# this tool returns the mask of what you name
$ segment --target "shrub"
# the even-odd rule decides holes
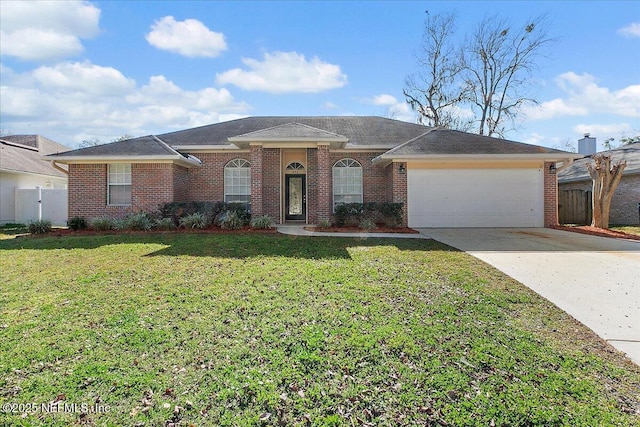
[[[320,228],[327,229],[331,227],[331,221],[328,219],[323,219],[319,221],[318,225]]]
[[[208,223],[206,216],[203,213],[197,212],[181,217],[179,221],[180,226],[186,228],[199,229],[205,229]]]
[[[334,215],[337,226],[354,225],[359,225],[365,218],[375,223],[376,220],[383,220],[387,226],[396,227],[402,223],[403,203],[386,203],[369,202],[367,203],[357,203],[341,204],[336,206]]]
[[[390,227],[398,227],[402,223],[403,209],[403,203],[382,203],[379,207],[379,212],[382,214],[385,224]]]
[[[143,231],[147,231],[151,229],[154,224],[152,220],[147,213],[143,212],[137,212],[139,213],[132,214],[123,219],[122,228],[117,228],[119,229],[138,230]]]
[[[232,230],[236,230],[242,228],[246,224],[241,217],[241,214],[238,213],[238,211],[228,210],[220,216],[220,218],[218,222],[219,226],[223,229]]]
[[[364,203],[343,203],[345,204],[340,204],[335,207],[335,212],[334,214],[336,225],[340,226],[351,225],[357,225],[362,218],[364,211]]]
[[[203,215],[208,223],[219,223],[220,217],[226,212],[230,210],[238,212],[244,223],[248,225],[250,218],[250,206],[246,204],[236,203],[227,203],[219,201],[192,201],[188,202],[171,202],[159,206],[158,211],[159,218],[172,218],[176,225],[180,225],[180,219],[184,217],[195,213],[199,213]]]
[[[269,229],[273,228],[274,224],[274,222],[272,218],[268,215],[262,215],[251,220],[251,225],[253,228],[260,229]]]
[[[368,231],[375,229],[377,227],[374,221],[368,218],[364,218],[360,221],[359,226],[359,228]]]
[[[116,229],[114,219],[104,216],[106,217],[98,217],[91,220],[91,227],[95,229],[95,230],[104,231]]]
[[[67,224],[69,228],[75,231],[86,229],[88,225],[86,220],[82,217],[77,216],[72,218],[67,221]]]
[[[251,216],[250,211],[248,205],[239,203],[224,203],[220,208],[220,212],[217,216],[218,222],[219,223],[223,215],[228,212],[234,212],[242,223],[242,226],[250,224]]]
[[[176,226],[172,218],[161,218],[156,220],[154,225],[156,229],[161,230],[171,230],[176,228]]]
[[[28,228],[29,233],[34,234],[42,234],[50,232],[52,228],[52,223],[48,220],[43,219],[41,220],[33,221],[29,223]]]

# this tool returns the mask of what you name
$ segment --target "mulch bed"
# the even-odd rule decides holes
[[[640,236],[619,231],[612,230],[589,226],[554,226],[550,228],[561,230],[604,237],[623,238],[625,239],[640,240]]]
[[[217,227],[212,227],[204,229],[179,228],[171,230],[153,230],[145,231],[123,230],[102,230],[87,229],[75,231],[71,229],[53,229],[50,233],[31,235],[26,236],[39,237],[43,237],[90,236],[115,235],[121,234],[134,235],[157,234],[277,234],[276,228],[268,229],[255,229],[247,226],[237,230],[228,230]],[[18,237],[23,237],[19,235]]]

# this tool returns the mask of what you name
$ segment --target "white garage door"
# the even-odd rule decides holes
[[[542,227],[544,223],[543,192],[543,169],[408,169],[408,222],[410,227]]]

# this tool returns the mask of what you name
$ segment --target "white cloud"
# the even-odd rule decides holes
[[[3,127],[14,133],[36,133],[45,135],[68,145],[74,145],[85,139],[98,138],[105,142],[124,134],[141,135],[198,126],[239,117],[249,109],[247,104],[236,101],[226,88],[207,87],[197,90],[185,90],[161,75],[151,77],[146,84],[140,85],[112,67],[104,67],[86,62],[64,62],[51,67],[40,67],[27,73],[17,73],[5,67],[2,68],[2,86],[0,90],[0,108],[3,120]]]
[[[524,110],[526,117],[531,120],[542,120],[567,116],[586,116],[592,114],[611,114],[629,117],[640,117],[640,85],[633,85],[613,91],[605,87],[598,86],[595,78],[587,73],[579,74],[572,72],[560,74],[555,80],[557,86],[565,92],[567,96],[540,103],[539,105],[529,107]]]
[[[265,53],[263,61],[244,57],[242,61],[248,69],[235,68],[217,75],[217,84],[231,84],[246,90],[255,90],[278,94],[295,92],[310,93],[315,93],[331,89],[343,87],[347,82],[347,76],[342,73],[339,66],[323,62],[317,56],[308,61],[304,55],[293,52],[276,52],[272,53]]]
[[[391,95],[385,94],[381,94],[383,95],[379,95],[375,96],[372,100],[373,105],[385,105],[389,106],[391,105],[398,104],[398,102],[396,98]]]
[[[603,140],[610,137],[616,137],[628,133],[633,130],[628,123],[622,123],[600,124],[592,123],[594,124],[579,124],[573,127],[573,131],[582,135],[589,132],[594,137]]]
[[[407,103],[403,101],[399,101],[394,96],[387,94],[379,94],[370,99],[366,99],[364,103],[369,103],[374,105],[387,107],[385,115],[387,117],[403,121],[412,122],[416,122],[416,114],[412,111]]]
[[[80,39],[93,37],[99,33],[99,27],[100,9],[86,2],[80,1],[1,1],[0,6],[0,41],[2,55],[12,56],[25,60],[53,60],[81,54],[84,50]]]
[[[618,30],[618,34],[620,34],[627,37],[640,37],[640,22],[636,22],[632,23],[627,26],[623,27]]]
[[[150,44],[159,49],[165,50],[188,57],[216,57],[227,49],[224,35],[221,33],[213,32],[200,21],[193,19],[187,19],[183,21],[176,21],[173,16],[167,16],[154,23],[151,27],[151,31],[146,35],[146,39]]]
[[[43,87],[47,87],[48,92],[61,91],[62,93],[77,92],[81,92],[85,95],[96,96],[119,96],[127,93],[135,87],[135,82],[131,79],[126,78],[121,72],[111,67],[104,67],[85,62],[81,63],[75,62],[63,62],[52,67],[46,66],[40,67],[31,73],[35,80]]]

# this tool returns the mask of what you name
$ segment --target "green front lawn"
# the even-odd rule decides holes
[[[0,403],[3,409],[21,409],[7,404],[35,404],[31,414],[0,414],[0,425],[134,425],[147,426],[344,425],[557,426],[637,425],[640,420],[640,368],[624,359],[579,323],[521,285],[474,258],[433,241],[392,239],[300,238],[272,235],[151,234],[77,237],[15,238],[0,241]],[[41,405],[59,400],[59,413],[46,413]]]

